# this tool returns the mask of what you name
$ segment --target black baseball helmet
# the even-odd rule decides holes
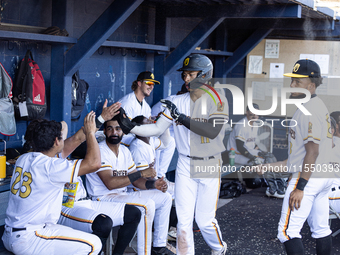
[[[183,66],[179,69],[176,71],[200,71],[197,76],[196,80],[203,83],[207,83],[212,77],[213,69],[213,65],[210,59],[204,55],[198,54],[191,54],[185,58],[183,62]]]

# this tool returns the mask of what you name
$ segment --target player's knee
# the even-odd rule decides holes
[[[167,193],[163,193],[165,197],[164,199],[164,203],[163,203],[165,207],[169,208],[169,211],[172,205],[172,197],[170,193],[166,192]]]
[[[108,216],[103,214],[99,214],[94,220],[92,224],[93,235],[94,234],[98,236],[98,237],[107,238],[109,235],[111,231],[113,224],[113,223],[112,219]]]
[[[154,216],[155,212],[155,203],[152,199],[148,199],[146,203],[145,202],[145,206],[146,214],[149,216]]]
[[[136,223],[138,224],[140,222],[141,216],[142,215],[140,210],[136,207],[132,205],[125,205],[124,216],[124,224],[127,223]]]
[[[196,212],[195,216],[195,220],[199,228],[199,229],[204,230],[206,228],[210,228],[214,219],[214,215],[212,215],[210,216],[203,213]]]

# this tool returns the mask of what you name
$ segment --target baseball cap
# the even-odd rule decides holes
[[[137,81],[141,81],[145,80],[147,81],[151,81],[155,83],[160,84],[160,82],[155,80],[154,75],[153,73],[149,71],[144,71],[146,72],[142,72],[138,75],[137,80]]]
[[[301,59],[296,62],[293,68],[293,69],[292,73],[286,73],[283,75],[287,77],[300,78],[316,78],[321,77],[321,73],[319,65],[315,62],[311,60],[307,59]]]

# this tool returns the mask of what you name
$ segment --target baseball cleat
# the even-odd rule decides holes
[[[171,245],[172,244],[167,243],[166,246],[167,247],[153,247],[151,251],[151,255],[172,255],[176,254],[176,248]]]
[[[177,237],[177,229],[174,227],[170,227],[170,229],[168,233],[168,241],[176,241]]]
[[[218,251],[214,250],[212,250],[211,255],[225,255],[227,250],[227,246],[226,242],[223,241],[223,247],[222,249]]]

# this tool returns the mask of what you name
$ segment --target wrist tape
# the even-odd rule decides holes
[[[128,175],[128,177],[131,183],[135,182],[137,180],[142,177],[141,174],[141,173],[142,172],[139,171],[135,172],[131,174]]]
[[[303,178],[299,178],[296,188],[297,189],[303,191],[308,182],[309,181]]]
[[[146,189],[149,189],[147,190],[151,189],[155,189],[155,180],[147,180],[145,184]]]
[[[96,123],[96,128],[98,128],[99,129],[105,121],[102,117],[101,114],[98,118],[97,117],[95,121]]]

